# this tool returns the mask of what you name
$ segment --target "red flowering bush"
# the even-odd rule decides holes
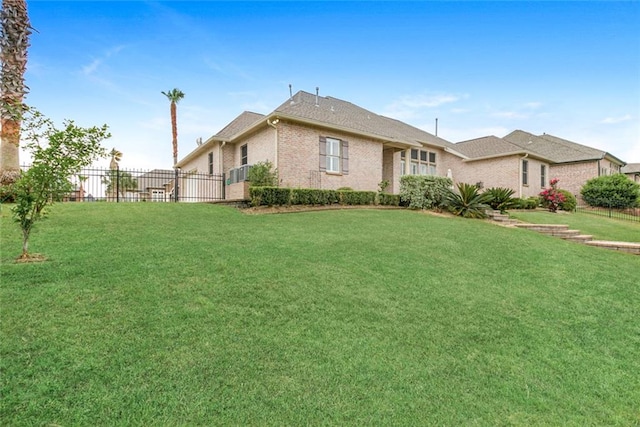
[[[549,209],[550,212],[556,212],[561,204],[565,202],[566,199],[564,195],[557,187],[558,180],[559,179],[555,178],[550,181],[550,187],[545,189],[539,194],[542,199],[542,204]]]

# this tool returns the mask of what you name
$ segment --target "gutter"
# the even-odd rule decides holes
[[[278,170],[278,129],[276,125],[279,123],[279,119],[276,117],[273,121],[269,121],[271,120],[267,118],[266,123],[270,126],[274,128],[274,136],[275,134],[274,141],[274,165],[276,170]]]

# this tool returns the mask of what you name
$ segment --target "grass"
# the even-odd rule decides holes
[[[539,224],[566,224],[572,229],[578,229],[583,234],[593,235],[595,240],[604,240],[630,242],[640,242],[640,223],[616,219],[600,217],[595,215],[580,213],[572,213],[561,211],[555,214],[544,210],[537,210],[533,211],[510,211],[509,215],[514,218],[527,222]]]
[[[2,262],[0,354],[1,382],[0,425],[53,425],[631,425],[640,423],[640,331],[638,324],[640,257],[579,245],[522,230],[502,228],[483,221],[436,217],[404,210],[354,210],[254,216],[207,204],[56,204],[50,218],[35,230],[31,248],[50,257],[46,263],[14,264],[11,260],[20,253],[19,232],[2,209]]]

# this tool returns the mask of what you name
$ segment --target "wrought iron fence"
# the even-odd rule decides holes
[[[610,218],[625,220],[629,221],[640,222],[640,208],[616,209],[617,208],[603,207],[578,206],[575,210],[578,213],[582,213],[602,216]]]
[[[225,200],[225,179],[224,174],[213,174],[186,172],[180,170],[162,169],[144,170],[132,169],[86,168],[71,179],[74,190],[65,197],[63,201],[86,202],[104,201],[113,202],[201,202]],[[29,166],[22,166],[23,171]]]

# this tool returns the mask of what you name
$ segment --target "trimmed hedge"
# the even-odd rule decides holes
[[[378,193],[378,199],[377,204],[381,205],[382,206],[399,206],[400,204],[400,195],[385,193]]]
[[[373,191],[363,191],[307,189],[297,189],[274,187],[250,187],[249,192],[252,206],[278,206],[301,205],[330,205],[338,203],[344,205],[370,205],[377,204],[377,193]],[[397,201],[399,204],[399,196],[391,195],[385,195],[384,200],[386,204],[392,205]]]

